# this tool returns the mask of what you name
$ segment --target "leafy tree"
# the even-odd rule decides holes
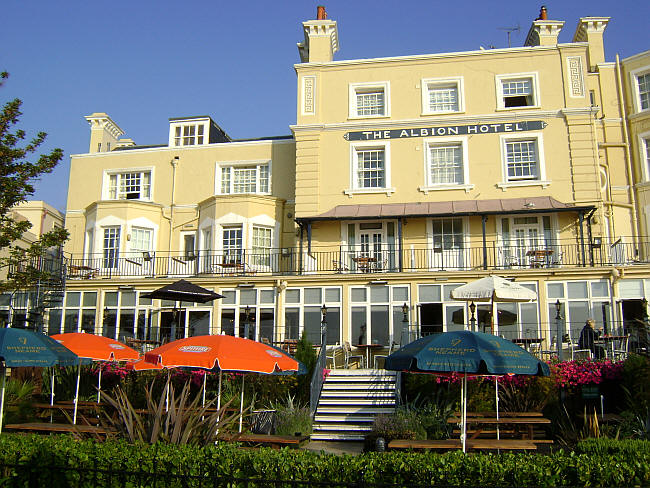
[[[20,110],[22,103],[18,98],[4,104],[0,113],[0,257],[0,270],[12,269],[6,280],[0,280],[0,291],[28,288],[38,280],[48,278],[53,268],[35,264],[53,247],[61,245],[69,236],[64,229],[55,229],[42,235],[37,241],[23,247],[11,246],[32,226],[29,222],[16,219],[11,211],[14,206],[27,200],[35,191],[33,184],[41,174],[50,173],[61,160],[64,152],[57,148],[46,154],[39,155],[35,163],[29,160],[46,138],[46,133],[40,132],[30,141],[21,145],[26,136],[25,131],[15,128],[22,114]],[[9,76],[7,72],[1,72],[0,77],[0,87]]]

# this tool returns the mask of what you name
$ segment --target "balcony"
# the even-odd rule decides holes
[[[305,247],[274,249],[254,253],[244,249],[230,252],[202,251],[185,253],[149,252],[111,253],[69,257],[66,261],[66,275],[67,279],[188,277],[197,276],[228,278],[277,275],[350,274],[381,274],[399,272],[461,271],[468,270],[534,270],[581,267],[619,266],[650,264],[650,241],[633,244],[617,240],[609,245],[595,238],[592,244],[567,243],[558,241],[536,245],[508,246],[492,241],[480,246],[450,248],[431,246],[405,246],[401,249],[385,245],[368,249],[357,246],[341,246],[337,249],[312,247],[311,252]]]

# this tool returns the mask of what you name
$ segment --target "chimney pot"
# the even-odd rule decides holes
[[[542,5],[540,11],[539,18],[535,20],[547,20],[547,10],[546,6]]]
[[[325,6],[317,6],[317,20],[325,20],[327,19],[327,15],[326,11]]]

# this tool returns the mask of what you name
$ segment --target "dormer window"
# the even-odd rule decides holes
[[[191,124],[189,125],[180,125],[175,127],[174,146],[183,146],[200,145],[204,143],[204,124]]]
[[[151,196],[151,171],[135,171],[131,172],[125,172],[108,174],[108,185],[106,198],[112,200],[150,200]]]

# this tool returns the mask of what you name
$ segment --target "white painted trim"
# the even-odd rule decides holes
[[[495,75],[496,99],[496,111],[528,110],[541,107],[541,97],[539,91],[540,84],[539,86],[538,72],[526,72],[522,73],[512,73]],[[504,102],[502,86],[503,82],[523,78],[529,78],[532,80],[533,98],[533,105],[521,107],[505,107]]]
[[[644,75],[650,73],[650,65],[646,65],[635,70],[630,71],[630,80],[632,91],[633,97],[634,110],[635,114],[641,113],[645,113],[650,112],[650,107],[646,109],[641,109],[641,105],[640,94],[637,76]]]
[[[465,112],[464,85],[464,79],[462,75],[457,77],[437,78],[427,78],[421,80],[422,115],[433,115],[456,114]],[[429,90],[431,85],[450,85],[455,83],[458,94],[458,110],[454,111],[431,111],[429,103]]]
[[[350,83],[348,92],[349,100],[349,106],[348,119],[366,119],[389,118],[391,114],[390,105],[390,81],[382,81],[380,82]],[[384,114],[378,115],[358,115],[356,102],[357,100],[357,92],[361,90],[371,90],[374,89],[382,89],[384,93]]]
[[[427,194],[429,191],[455,189],[464,189],[467,193],[475,186],[470,183],[469,173],[468,136],[457,136],[455,137],[447,137],[425,138],[423,140],[424,185],[417,189]],[[430,148],[433,146],[449,146],[452,145],[456,146],[460,145],[462,158],[463,172],[463,184],[433,184],[430,180],[430,165],[431,161],[430,154]]]
[[[302,77],[301,90],[301,115],[305,116],[308,115],[316,115],[316,104],[317,96],[316,98],[317,86],[317,79],[315,75],[307,75]],[[310,111],[306,110],[306,100],[307,80],[312,80],[312,108]]]
[[[113,202],[118,201],[122,202],[126,201],[147,202],[153,202],[155,174],[155,166],[140,166],[142,167],[122,168],[112,168],[103,170],[102,179],[101,200],[109,201]],[[149,198],[143,198],[130,200],[128,199],[110,198],[109,191],[110,175],[118,175],[128,173],[139,173],[150,172],[150,194]],[[119,183],[116,191],[119,193]]]
[[[639,163],[641,167],[641,171],[643,178],[643,182],[650,182],[650,160],[648,152],[646,152],[650,150],[650,130],[642,133],[638,134]]]
[[[254,160],[216,161],[215,166],[214,195],[272,195],[272,170],[273,168],[272,159],[258,159]],[[269,192],[235,193],[231,192],[227,193],[222,193],[221,189],[222,177],[222,168],[227,167],[250,167],[255,166],[257,175],[256,180],[256,187],[259,187],[259,166],[268,165],[269,173]],[[231,174],[231,188],[232,190],[233,179]]]
[[[194,146],[204,146],[209,142],[210,128],[210,117],[196,117],[198,118],[193,118],[170,121],[169,130],[168,146],[178,149],[179,148]],[[203,126],[203,142],[200,144],[194,144],[186,146],[182,145],[183,144],[177,146],[174,144],[175,140],[175,129],[178,127],[184,127],[187,126],[193,126],[196,128]],[[196,140],[197,135],[195,133],[194,139]],[[181,134],[181,140],[183,137]]]
[[[349,185],[348,189],[344,190],[344,194],[351,196],[355,194],[368,193],[386,193],[388,197],[396,190],[391,187],[390,141],[381,140],[383,141],[367,141],[350,143],[350,158]],[[357,159],[357,151],[364,149],[384,149],[385,179],[385,186],[380,188],[359,188],[357,185],[357,180],[356,176],[358,160]]]
[[[527,133],[516,134],[500,135],[501,160],[502,180],[496,184],[498,187],[504,190],[511,187],[530,186],[541,186],[545,189],[551,182],[546,180],[545,161],[543,135],[541,132],[525,132]],[[534,139],[536,140],[538,163],[538,178],[534,180],[515,180],[509,181],[507,171],[507,156],[506,143]]]

